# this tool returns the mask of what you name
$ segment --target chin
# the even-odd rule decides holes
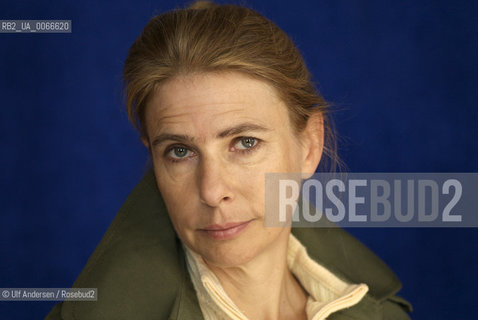
[[[212,248],[206,251],[204,254],[200,253],[204,260],[209,264],[211,264],[217,267],[225,268],[241,266],[246,264],[255,258],[258,254],[258,248],[253,249],[251,248],[237,248],[226,246],[223,248]]]
[[[225,240],[215,240],[201,234],[195,239],[194,244],[189,243],[188,247],[198,254],[209,264],[219,267],[231,267],[243,265],[255,258],[261,251],[261,239],[248,232],[246,232],[233,239]]]

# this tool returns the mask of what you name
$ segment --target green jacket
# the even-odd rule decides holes
[[[98,288],[98,300],[94,302],[86,301],[65,301],[56,305],[45,319],[78,319],[132,319],[136,320],[149,319],[188,320],[203,319],[195,293],[186,267],[184,252],[169,219],[165,206],[157,188],[153,172],[148,172],[125,202],[73,286],[80,288]],[[365,319],[369,320],[390,319],[410,319],[405,311],[411,311],[410,304],[395,295],[401,287],[399,280],[386,265],[360,242],[340,228],[300,229],[291,230],[306,248],[311,257],[343,279],[353,283],[366,283],[369,287],[369,291],[359,304],[332,314],[328,319],[336,320]]]

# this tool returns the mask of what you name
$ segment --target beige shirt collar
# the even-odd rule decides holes
[[[327,269],[313,260],[309,257],[304,246],[291,234],[289,240],[287,263],[289,268],[309,295],[306,307],[307,316],[309,320],[320,320],[325,319],[332,313],[355,305],[366,295],[368,288],[366,284],[350,284],[342,280]],[[201,310],[206,320],[215,320],[219,319],[230,320],[249,320],[227,295],[218,279],[205,263],[201,256],[193,252],[184,246],[188,268],[198,299]]]

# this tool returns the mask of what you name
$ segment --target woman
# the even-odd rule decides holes
[[[311,84],[309,73],[298,51],[282,30],[256,12],[243,7],[197,2],[187,9],[169,12],[153,18],[131,48],[124,69],[128,111],[130,118],[140,131],[143,142],[150,152],[154,172],[147,175],[127,200],[74,286],[98,288],[98,302],[65,302],[52,310],[49,319],[380,319],[408,319],[405,310],[410,310],[408,303],[395,296],[401,285],[391,271],[377,258],[344,231],[336,229],[296,230],[292,236],[290,227],[264,228],[264,177],[267,172],[304,172],[303,178],[309,177],[325,157],[335,160],[333,137],[327,119],[327,105]]]

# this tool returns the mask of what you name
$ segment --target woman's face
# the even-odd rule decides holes
[[[235,266],[243,264],[281,244],[287,245],[288,228],[264,228],[265,172],[313,172],[317,163],[309,163],[307,143],[300,143],[300,135],[294,134],[285,104],[280,100],[273,88],[266,83],[239,73],[229,72],[186,75],[170,79],[158,89],[146,110],[146,123],[148,139],[145,143],[150,146],[156,179],[177,234],[188,247],[200,255],[208,262],[218,266]]]

